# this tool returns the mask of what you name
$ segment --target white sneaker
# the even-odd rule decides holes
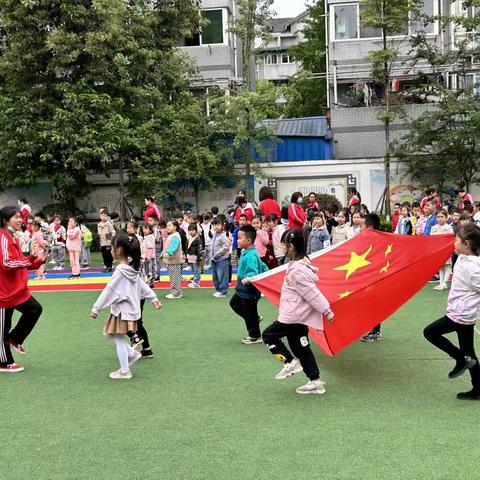
[[[289,363],[285,363],[283,368],[282,369],[275,377],[276,380],[283,380],[288,378],[299,372],[303,371],[303,368],[300,363],[298,359],[294,359],[293,361]]]
[[[123,373],[120,369],[109,374],[109,377],[112,379],[131,379],[133,376],[131,372],[130,371],[124,372]]]
[[[225,294],[223,294],[219,292],[215,292],[213,295],[213,297],[218,298],[225,298],[228,296]]]
[[[188,288],[199,288],[199,284],[193,283],[195,282],[191,282],[188,284]]]
[[[325,383],[319,380],[314,380],[316,381],[310,381],[306,384],[296,389],[296,393],[301,394],[299,395],[316,394],[322,394],[326,393],[325,384]]]
[[[53,260],[52,260],[47,263],[49,264],[55,264],[57,263]]]
[[[443,284],[442,289],[443,290],[447,290],[449,289],[448,284],[444,283],[446,284]]]
[[[439,291],[444,290],[443,285],[438,285],[434,287],[433,288],[433,289]]]
[[[183,297],[183,295],[176,296],[172,294],[167,294],[165,298],[170,299],[179,299]]]
[[[263,343],[263,341],[261,337],[255,338],[253,338],[249,336],[246,337],[241,339],[241,343],[248,345],[252,344],[256,344]]]
[[[136,362],[142,358],[142,356],[141,352],[137,351],[135,351],[135,352],[131,359],[129,359],[129,366],[131,366]]]

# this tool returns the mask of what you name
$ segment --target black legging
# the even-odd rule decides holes
[[[148,333],[145,328],[143,324],[143,311],[145,303],[145,299],[142,299],[140,303],[141,307],[141,317],[137,322],[137,331],[135,332],[128,332],[129,339],[130,338],[131,338],[136,334],[138,334],[143,340],[142,348],[147,350],[151,349],[150,348]]]
[[[15,363],[11,352],[10,341],[14,342],[21,345],[32,331],[36,324],[42,312],[42,306],[31,296],[27,301],[12,308],[4,309],[0,309],[0,366],[5,366]],[[12,317],[15,310],[19,311],[21,316],[15,328],[11,330]]]
[[[461,362],[465,360],[465,356],[469,356],[473,359],[477,359],[474,347],[474,324],[460,324],[453,321],[446,315],[440,319],[427,326],[424,330],[424,337],[431,343],[457,361]],[[473,387],[480,390],[480,365],[478,363],[470,369],[470,373]],[[456,332],[459,340],[459,348],[454,345],[451,341],[444,337],[444,334]]]

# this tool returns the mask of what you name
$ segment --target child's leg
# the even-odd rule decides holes
[[[130,371],[129,364],[129,356],[130,358],[134,355],[135,351],[125,340],[124,335],[108,335],[115,344],[120,365],[120,370],[124,373]]]
[[[424,330],[424,337],[435,346],[446,353],[452,358],[460,362],[464,361],[464,356],[461,350],[455,346],[446,338],[442,335],[456,331],[457,331],[457,324],[451,320],[446,316],[445,316],[427,326]]]
[[[51,250],[52,252],[52,259],[55,264],[55,266],[59,266],[58,257],[59,256],[58,251],[58,247],[57,245],[53,245]]]
[[[264,330],[262,334],[262,338],[264,342],[276,359],[283,363],[290,363],[294,360],[293,356],[280,339],[290,334],[289,333],[288,325],[276,321]]]
[[[214,282],[214,287],[216,291],[219,291],[219,281],[218,277],[217,266],[216,262],[212,261],[210,265],[211,265],[212,274],[213,284]]]
[[[445,267],[444,266],[440,268],[439,275],[439,286],[442,287],[445,285],[446,275]]]
[[[259,322],[258,308],[257,307],[259,299],[242,299],[243,303],[244,320],[250,337],[256,339],[261,337]]]
[[[195,264],[191,264],[191,266],[193,274],[193,283],[196,283],[194,284],[199,285],[200,281],[201,281],[200,266],[198,263],[193,263]]]
[[[45,272],[45,266],[44,264],[40,266],[37,271],[37,276],[40,277],[44,276]]]
[[[168,268],[169,275],[171,286],[171,294],[177,297],[182,295],[181,284],[181,265],[169,265]]]
[[[58,251],[59,255],[58,259],[59,265],[63,270],[65,263],[65,246],[61,245],[60,245]]]
[[[303,368],[304,372],[309,379],[313,381],[318,380],[320,377],[318,366],[314,355],[311,349],[308,336],[308,328],[306,325],[296,324],[293,332],[287,336],[289,345],[293,354],[298,358]]]
[[[8,309],[0,309],[0,366],[4,367],[15,363],[11,352],[10,343],[10,338],[9,334],[11,326],[11,322],[13,314],[13,308]]]
[[[477,363],[470,369],[470,373],[473,389],[480,392],[480,368],[474,347],[474,325],[465,325],[457,324],[457,333],[459,341],[460,350],[464,356],[468,356],[477,361]]]

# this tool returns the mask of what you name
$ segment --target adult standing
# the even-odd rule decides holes
[[[246,198],[239,196],[236,200],[237,207],[235,213],[234,219],[235,221],[235,225],[239,225],[239,221],[240,215],[245,215],[247,220],[247,224],[251,224],[252,220],[255,215],[255,211],[251,203],[247,202]]]
[[[163,216],[158,205],[154,202],[154,197],[150,196],[149,197],[145,197],[145,202],[146,210],[144,216],[144,221],[145,225],[148,225],[148,219],[150,215],[155,215],[157,216],[159,221],[163,221]]]
[[[260,189],[259,195],[260,203],[258,207],[265,219],[268,215],[275,214],[279,218],[281,218],[281,209],[279,204],[274,198],[273,192],[267,187],[265,186]]]
[[[23,222],[27,227],[28,223],[28,217],[31,215],[32,211],[27,199],[22,197],[17,200],[18,207],[20,211],[22,218]]]
[[[457,191],[457,196],[459,200],[459,208],[462,212],[465,209],[466,205],[472,205],[474,204],[474,200],[472,195],[465,191],[465,189],[462,185]]]
[[[42,307],[31,295],[27,285],[28,277],[27,270],[36,270],[45,263],[45,258],[41,257],[38,258],[32,255],[27,258],[23,256],[19,243],[14,234],[21,230],[23,221],[21,213],[17,206],[8,206],[0,209],[0,372],[17,373],[25,369],[15,363],[12,354],[12,349],[22,355],[26,354],[23,343],[34,327],[42,312]],[[14,310],[20,311],[21,316],[15,328],[11,331],[11,323]]]
[[[291,202],[288,208],[288,212],[289,228],[303,229],[305,225],[307,219],[306,214],[302,206],[303,202],[303,196],[301,192],[294,192],[291,197]]]

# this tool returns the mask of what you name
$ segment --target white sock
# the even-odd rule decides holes
[[[123,335],[112,335],[112,339],[116,346],[117,354],[119,360],[120,366],[121,371],[124,373],[129,371],[129,363],[128,359],[129,357],[129,353],[128,348],[129,346],[125,340]]]
[[[445,267],[442,267],[439,272],[439,284],[440,286],[444,286],[445,284],[446,271]]]

